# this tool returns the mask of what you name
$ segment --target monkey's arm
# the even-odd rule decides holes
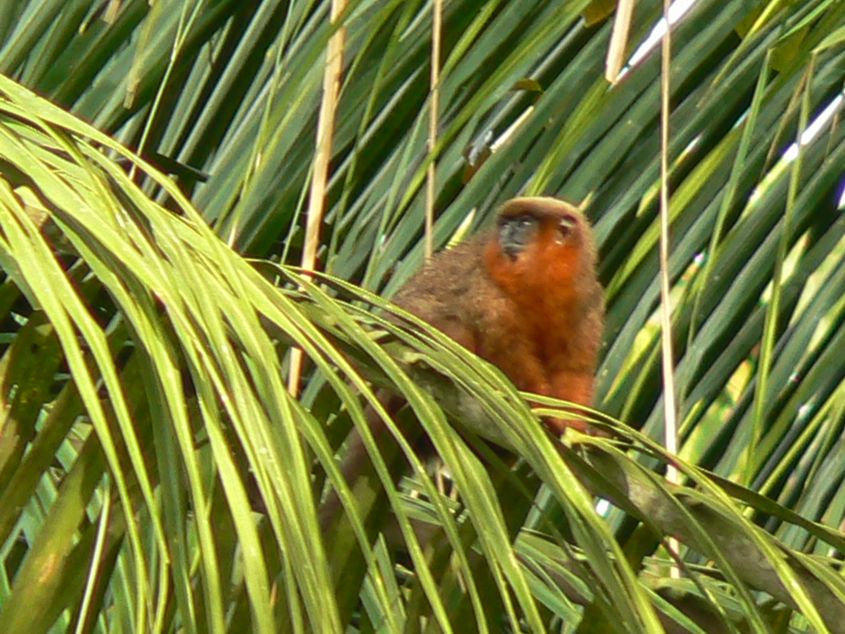
[[[552,388],[547,372],[536,355],[532,342],[526,337],[520,335],[519,331],[514,330],[502,331],[499,337],[491,337],[489,333],[484,338],[483,342],[475,352],[480,356],[499,368],[514,384],[519,390],[532,392],[547,396],[553,396]]]
[[[565,369],[554,373],[551,379],[551,389],[549,395],[559,399],[586,406],[591,406],[594,384],[593,370],[575,370]],[[590,427],[585,421],[577,419],[546,418],[546,425],[556,434],[561,434],[568,426],[582,432],[588,431]]]
[[[600,290],[596,290],[594,296],[589,303],[590,307],[573,325],[567,345],[560,348],[566,353],[550,361],[550,396],[585,406],[592,406],[595,381],[595,374],[601,341],[604,313],[603,302]],[[569,426],[581,431],[595,432],[595,429],[582,420],[553,418],[546,422],[555,433],[562,433],[565,427]]]

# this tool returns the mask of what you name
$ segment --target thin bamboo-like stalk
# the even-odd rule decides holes
[[[430,107],[428,145],[428,151],[431,158],[427,171],[425,225],[425,251],[426,259],[430,258],[433,252],[433,230],[436,189],[436,161],[434,153],[437,137],[439,105],[439,74],[441,43],[442,19],[442,0],[433,0],[432,10],[433,14],[430,86]]]
[[[660,315],[661,329],[664,411],[664,434],[667,451],[673,454],[678,453],[677,412],[674,373],[674,358],[672,342],[669,266],[670,242],[669,238],[670,216],[669,183],[668,175],[669,164],[670,82],[671,54],[671,27],[669,21],[670,0],[663,0],[663,14],[666,26],[662,40],[661,55],[662,59],[661,74],[661,142],[660,175],[660,291],[661,299]],[[680,472],[670,463],[667,467],[667,478],[669,482],[676,483],[680,482]],[[679,551],[679,543],[675,538],[669,538],[668,545],[670,552],[677,555]],[[670,575],[674,578],[680,578],[680,569],[676,566],[672,566]]]
[[[103,13],[102,18],[103,22],[108,25],[112,25],[117,19],[122,4],[120,0],[110,0]]]
[[[314,271],[325,209],[329,177],[329,167],[332,151],[333,134],[343,66],[343,53],[345,45],[346,31],[341,25],[334,33],[328,43],[323,84],[323,94],[319,115],[317,131],[317,147],[310,189],[304,248],[301,264],[305,272]],[[288,390],[294,397],[298,394],[303,362],[303,354],[301,349],[296,348],[291,351]],[[347,6],[347,0],[333,0],[331,8],[330,18],[332,26],[336,26],[339,18]]]
[[[611,84],[616,82],[626,59],[625,52],[627,48],[635,0],[619,0],[617,8],[607,55],[605,77]]]

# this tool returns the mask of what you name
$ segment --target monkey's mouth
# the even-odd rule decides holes
[[[511,262],[515,262],[524,251],[526,246],[526,244],[516,236],[509,234],[511,232],[503,231],[499,241],[502,254],[508,258]]]
[[[502,250],[503,254],[512,262],[515,262],[518,258],[522,250],[522,249],[513,245],[505,245]]]

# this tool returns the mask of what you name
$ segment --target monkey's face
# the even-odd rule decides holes
[[[497,232],[498,246],[501,253],[512,265],[520,261],[531,261],[535,267],[542,260],[553,260],[566,259],[568,254],[575,254],[580,250],[586,225],[581,215],[575,208],[564,202],[548,198],[518,198],[508,202],[500,212],[497,222]]]
[[[503,254],[513,262],[532,244],[536,242],[540,229],[540,221],[534,216],[527,213],[519,216],[504,217],[500,216],[498,220],[498,235],[499,245]]]
[[[499,245],[503,254],[513,262],[522,254],[533,246],[547,245],[553,248],[567,249],[575,249],[580,241],[579,230],[579,219],[576,215],[564,212],[559,215],[545,215],[527,212],[517,215],[500,216],[497,223]]]
[[[549,198],[517,198],[507,203],[500,212],[497,222],[497,230],[485,254],[488,270],[499,285],[513,293],[518,293],[517,288],[527,290],[535,286],[547,288],[551,285],[561,292],[573,285],[583,269],[592,270],[592,250],[587,222],[576,208],[564,202]]]

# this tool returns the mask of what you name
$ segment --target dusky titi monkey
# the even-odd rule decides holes
[[[603,292],[596,275],[596,256],[590,225],[579,210],[566,202],[547,197],[522,197],[505,202],[499,213],[496,227],[434,257],[395,295],[394,302],[501,369],[518,389],[589,406],[592,398],[597,359],[603,333],[604,313]],[[368,457],[359,436],[352,434],[343,467],[344,475],[353,480],[361,472]],[[587,431],[585,422],[571,419],[545,419],[546,427],[559,435],[567,426]],[[321,521],[325,526],[338,511],[339,501],[333,492],[321,510]],[[382,422],[373,420],[374,434],[385,433]]]
[[[518,389],[590,406],[592,398],[597,359],[603,333],[604,311],[603,292],[596,275],[596,255],[589,223],[578,209],[563,201],[542,197],[512,198],[500,209],[495,230],[487,231],[454,248],[435,255],[399,292],[393,302],[424,320],[502,370]],[[568,426],[585,430],[585,423],[575,420],[549,419],[545,423],[556,434]]]

